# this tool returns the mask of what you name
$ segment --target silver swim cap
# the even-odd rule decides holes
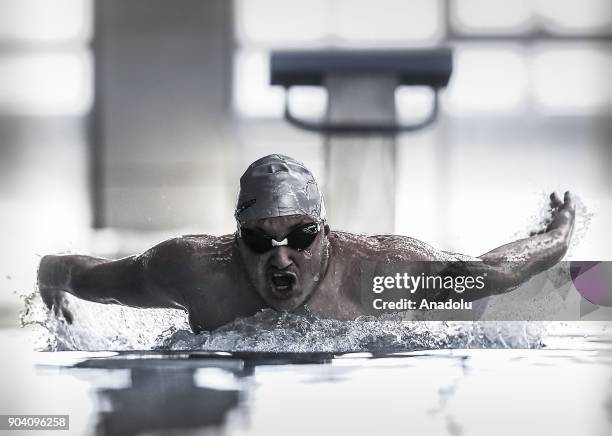
[[[301,214],[310,216],[321,220],[325,219],[325,208],[323,198],[315,179],[309,170],[301,163],[289,157],[277,154],[272,154],[259,159],[250,165],[240,179],[240,191],[236,205],[235,218],[239,224],[264,218]]]

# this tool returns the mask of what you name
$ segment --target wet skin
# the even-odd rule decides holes
[[[362,303],[360,282],[364,276],[364,265],[374,262],[390,265],[415,261],[458,260],[469,261],[474,274],[487,273],[493,282],[488,295],[510,290],[536,274],[549,268],[561,260],[567,250],[573,229],[575,209],[570,193],[566,193],[563,201],[555,194],[551,195],[552,219],[543,232],[505,245],[476,258],[437,250],[423,242],[404,236],[367,236],[331,231],[327,225],[322,225],[313,243],[306,249],[300,250],[285,246],[277,246],[262,254],[255,253],[236,235],[215,236],[191,235],[167,240],[140,255],[114,260],[79,255],[45,256],[41,261],[38,276],[39,289],[45,305],[71,322],[74,316],[63,302],[64,291],[89,301],[119,304],[143,308],[177,308],[187,311],[193,332],[215,329],[239,317],[249,316],[264,308],[270,307],[279,311],[299,312],[305,307],[320,317],[349,320],[368,313]],[[263,219],[244,226],[265,233],[280,241],[297,226],[316,221],[305,214]]]

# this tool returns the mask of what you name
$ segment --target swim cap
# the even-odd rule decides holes
[[[325,208],[323,198],[312,173],[300,162],[292,158],[278,154],[272,154],[259,159],[249,166],[240,179],[240,190],[236,206],[235,217],[239,224],[264,218],[301,214],[321,219],[325,219]]]

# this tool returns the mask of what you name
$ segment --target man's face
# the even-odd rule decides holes
[[[275,246],[262,253],[258,253],[248,246],[242,238],[238,238],[238,244],[249,278],[262,298],[274,309],[280,311],[291,311],[302,305],[315,290],[318,284],[323,278],[327,262],[327,227],[320,223],[320,229],[313,242],[307,248],[297,249],[287,245]],[[247,229],[270,236],[276,241],[282,241],[293,231],[305,225],[317,222],[312,217],[305,215],[292,215],[281,217],[267,218],[243,225],[242,229]]]

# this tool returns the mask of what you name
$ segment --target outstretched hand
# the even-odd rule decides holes
[[[67,301],[63,291],[41,288],[40,291],[42,299],[47,308],[53,312],[56,317],[62,315],[68,324],[72,324],[73,320],[73,316],[67,305]]]
[[[555,191],[550,196],[550,204],[552,211],[551,221],[546,228],[546,232],[558,230],[562,231],[569,239],[569,237],[573,228],[575,217],[575,205],[571,193],[567,190],[562,201]]]
[[[506,292],[515,288],[525,282],[531,277],[551,267],[560,261],[568,251],[575,218],[575,206],[572,196],[569,191],[564,194],[563,202],[554,191],[550,196],[551,216],[546,228],[525,238],[501,246],[479,257],[483,260],[482,265],[489,268],[487,282],[491,287],[490,294]]]

